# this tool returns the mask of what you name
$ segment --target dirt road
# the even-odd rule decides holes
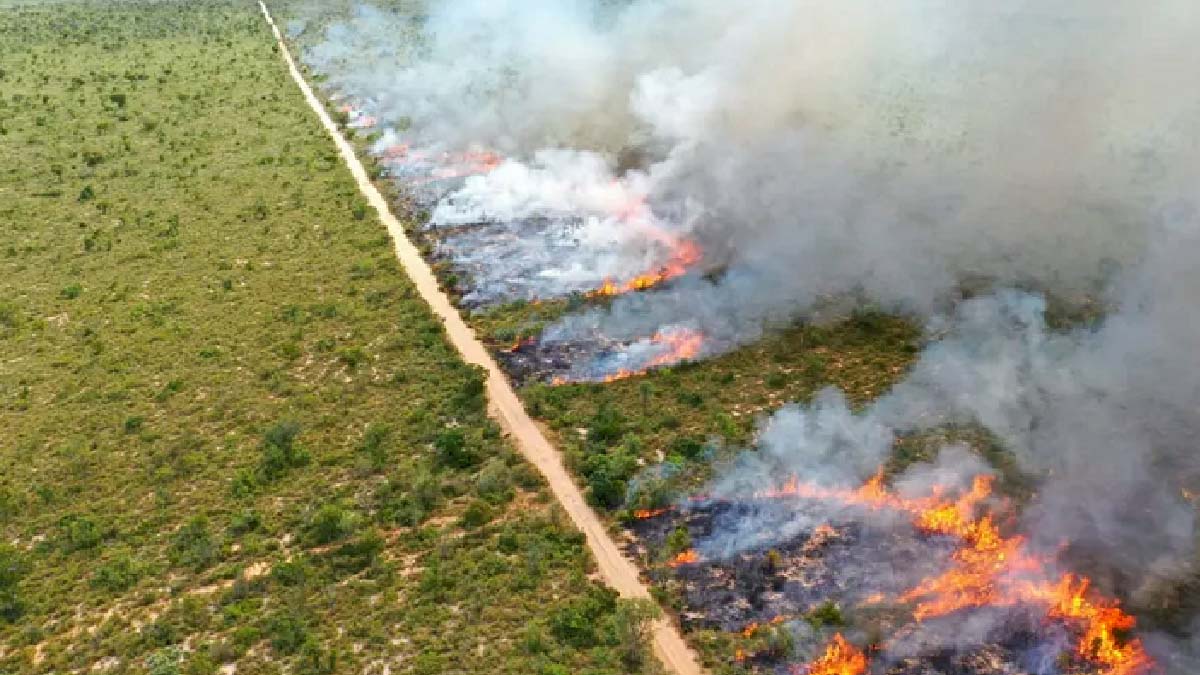
[[[578,528],[585,534],[588,545],[597,561],[601,578],[625,598],[649,598],[648,588],[641,582],[636,566],[623,555],[566,471],[561,456],[527,414],[504,374],[440,288],[433,273],[407,235],[382,195],[371,182],[362,164],[296,66],[266,6],[260,1],[262,12],[271,27],[292,77],[332,138],[362,192],[387,228],[402,266],[432,310],[442,319],[451,342],[466,361],[486,368],[489,412],[509,435],[523,455],[537,467],[546,478],[553,493]],[[653,648],[668,670],[679,675],[699,675],[703,672],[695,656],[673,624],[664,619],[658,622],[653,633]]]

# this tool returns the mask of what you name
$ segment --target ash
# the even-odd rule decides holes
[[[795,653],[776,656],[762,651],[743,654],[744,664],[754,671],[782,675],[803,675],[805,664],[819,654],[835,629],[869,650],[871,675],[1100,675],[1101,671],[1071,655],[1071,646],[1078,637],[1063,622],[1048,621],[1037,607],[984,608],[922,623],[912,620],[909,609],[886,600],[918,579],[937,573],[948,564],[957,542],[949,538],[923,535],[910,528],[859,520],[823,523],[781,540],[763,536],[771,545],[751,547],[723,556],[713,544],[724,531],[740,522],[757,522],[765,529],[796,516],[795,504],[753,499],[740,502],[698,500],[662,514],[632,522],[626,552],[643,561],[661,560],[668,536],[679,528],[687,529],[701,560],[678,565],[646,564],[651,580],[679,588],[683,604],[678,616],[685,630],[714,630],[741,635],[750,625],[784,625],[795,637]],[[836,604],[849,620],[849,626],[813,628],[804,618],[826,602]]]

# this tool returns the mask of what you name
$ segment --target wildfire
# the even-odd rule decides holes
[[[795,496],[812,499],[833,499],[873,509],[886,508],[911,513],[914,526],[924,533],[954,537],[963,543],[953,555],[950,568],[938,576],[927,578],[899,596],[899,602],[914,604],[913,617],[919,621],[944,616],[972,607],[1038,604],[1047,607],[1047,617],[1077,623],[1082,633],[1074,649],[1078,657],[1103,666],[1098,675],[1142,675],[1154,666],[1139,639],[1127,637],[1137,621],[1120,609],[1115,600],[1089,596],[1089,579],[1067,574],[1055,579],[1048,561],[1029,553],[1021,536],[1005,536],[989,514],[977,515],[980,505],[992,497],[993,479],[989,476],[976,476],[970,489],[954,500],[943,499],[943,489],[935,489],[930,497],[906,498],[888,491],[879,473],[859,489],[840,489],[804,484],[793,478],[781,488],[757,495],[761,497]],[[853,648],[836,638],[826,655],[809,667],[808,674],[840,675],[865,671],[865,659],[855,660],[845,650]],[[877,595],[868,602],[883,600]]]
[[[741,635],[745,638],[751,638],[763,625],[756,621],[751,621],[743,630]],[[785,615],[776,615],[769,621],[769,625],[779,625],[787,621],[788,617]]]
[[[609,297],[631,292],[648,290],[666,281],[683,275],[702,258],[702,250],[696,243],[685,239],[678,239],[673,242],[671,255],[666,262],[656,270],[639,275],[620,283],[612,279],[606,279],[599,288],[587,293],[587,297]]]
[[[536,344],[536,339],[532,337],[529,338],[519,339],[510,346],[505,349],[508,353],[514,353],[519,352],[522,348]]]
[[[658,348],[656,354],[643,362],[636,368],[622,368],[603,376],[590,381],[609,383],[643,374],[652,369],[676,364],[680,362],[697,358],[704,351],[705,335],[697,330],[676,327],[659,331],[647,341]],[[556,386],[575,381],[568,377],[557,376],[551,380],[551,385]],[[589,378],[579,378],[584,381]]]
[[[633,511],[633,517],[636,519],[647,519],[656,517],[669,511],[669,508],[663,507],[664,508],[648,509],[638,509]]]
[[[828,645],[824,654],[812,663],[803,671],[803,675],[861,675],[867,671],[867,660],[865,654],[846,640],[839,632]]]
[[[701,558],[697,551],[693,549],[689,549],[680,553],[667,563],[669,567],[677,567],[688,564],[692,564],[700,562]]]

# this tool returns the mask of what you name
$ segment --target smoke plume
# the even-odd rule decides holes
[[[1200,6],[1192,0],[1048,0],[1038,3],[967,3],[938,0],[745,0],[447,0],[430,4],[422,21],[364,6],[305,53],[306,62],[411,146],[449,153],[496,151],[506,158],[499,167],[456,184],[430,208],[432,227],[481,226],[456,246],[488,299],[563,294],[652,266],[676,240],[695,241],[704,252],[704,269],[653,292],[633,293],[550,327],[544,340],[601,336],[632,341],[678,325],[706,336],[702,356],[733,348],[841,298],[861,299],[926,321],[931,341],[908,379],[864,411],[852,411],[837,392],[825,392],[811,406],[784,408],[766,423],[758,445],[720,478],[713,491],[744,494],[787,471],[843,486],[859,481],[885,460],[897,435],[950,424],[976,424],[1000,440],[1039,487],[1023,517],[1033,545],[1049,551],[1063,543],[1098,560],[1136,596],[1141,584],[1193,574],[1197,544],[1195,509],[1182,495],[1200,476],[1196,447],[1200,432],[1200,320],[1200,221],[1195,210],[1200,174]],[[1044,294],[1102,302],[1107,313],[1093,325],[1060,331],[1046,326]],[[745,521],[706,544],[716,551],[763,544],[763,532]],[[1160,659],[1170,663],[1178,641],[1156,637]],[[919,484],[927,471],[948,471],[944,462],[901,478]]]

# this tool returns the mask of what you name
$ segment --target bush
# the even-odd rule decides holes
[[[355,514],[346,510],[339,505],[330,503],[321,506],[310,519],[305,529],[305,539],[311,545],[323,545],[344,539],[352,535],[357,528],[358,520]]]
[[[434,440],[435,455],[437,463],[441,466],[458,469],[466,469],[471,467],[478,461],[476,455],[472,449],[468,447],[466,436],[460,428],[452,428],[440,432]]]
[[[294,422],[286,421],[275,424],[265,432],[262,447],[262,454],[257,475],[265,482],[272,482],[284,476],[290,469],[304,466],[310,462],[311,457],[307,451],[297,445],[296,440],[300,431],[299,425]]]
[[[386,442],[391,433],[390,428],[384,425],[372,424],[367,429],[357,449],[365,455],[372,469],[379,472],[386,467],[389,461],[389,448]]]
[[[686,527],[680,526],[671,532],[667,537],[665,541],[666,553],[669,557],[673,557],[691,548],[692,544],[689,531]]]
[[[95,548],[103,538],[103,533],[95,521],[86,516],[67,516],[60,523],[63,529],[63,545],[66,551],[70,552]]]
[[[374,565],[385,546],[383,538],[376,532],[372,530],[364,534],[356,539],[341,545],[326,555],[325,560],[331,573],[336,577],[340,577],[361,572]]]
[[[587,648],[595,645],[598,641],[597,628],[602,625],[602,619],[616,609],[617,592],[601,586],[593,585],[585,596],[560,606],[551,613],[549,621],[551,633],[566,645],[576,648]]]
[[[59,295],[61,299],[69,300],[78,298],[82,294],[83,290],[82,286],[77,283],[73,283],[66,286],[60,290]]]
[[[704,449],[704,444],[701,440],[688,436],[682,436],[674,439],[671,444],[670,449],[673,454],[677,454],[688,459],[695,459]]]
[[[627,482],[637,469],[636,458],[629,454],[622,448],[611,452],[602,452],[588,456],[585,460],[582,471],[589,487],[588,498],[593,505],[614,509],[624,503],[627,490]]]
[[[108,562],[98,567],[94,572],[90,583],[94,587],[113,593],[123,592],[136,584],[142,573],[142,567],[127,553],[121,553]]]
[[[201,570],[211,565],[216,558],[217,548],[209,531],[208,520],[203,516],[197,515],[184,524],[175,534],[169,551],[170,559],[174,565],[189,567],[196,571]]]
[[[316,640],[310,636],[301,647],[297,665],[297,674],[302,675],[328,675],[337,672],[337,657],[336,652],[323,650]]]
[[[442,496],[440,483],[436,475],[426,467],[421,466],[404,471],[397,477],[384,483],[377,491],[375,497],[378,514],[382,522],[393,523],[404,526],[413,526],[418,525],[425,520],[441,501]]]
[[[818,629],[823,627],[832,626],[845,626],[845,619],[838,605],[831,601],[827,601],[812,610],[805,616],[805,620],[813,627]]]
[[[261,516],[253,509],[248,508],[235,515],[232,519],[228,527],[228,531],[231,536],[238,537],[257,530],[262,527],[262,523]]]
[[[622,415],[606,401],[601,403],[589,423],[587,438],[589,443],[606,446],[620,439],[622,435],[625,421]]]
[[[267,633],[272,649],[280,655],[290,655],[296,653],[304,643],[307,637],[307,629],[304,622],[299,618],[291,614],[276,614],[267,622]]]
[[[474,500],[467,508],[464,512],[459,523],[466,528],[477,528],[491,521],[493,517],[492,509],[487,502],[480,500]]]
[[[148,675],[180,675],[180,654],[178,650],[174,648],[168,648],[156,652],[147,657],[146,662],[146,667]]]
[[[511,471],[503,459],[497,458],[491,458],[482,468],[476,481],[476,492],[479,497],[493,504],[502,504],[508,502],[513,497],[512,478]]]
[[[608,642],[615,647],[623,665],[631,672],[641,671],[646,654],[646,647],[650,642],[654,622],[662,614],[659,606],[653,601],[646,599],[618,600],[616,610],[609,619],[608,630],[610,634]]]
[[[305,584],[311,572],[308,563],[302,558],[298,558],[293,560],[285,561],[278,563],[272,568],[271,577],[278,583],[284,586],[301,586]]]
[[[17,549],[7,544],[0,544],[0,621],[9,622],[15,622],[24,612],[24,605],[18,595],[17,587],[22,578],[28,573],[28,566]]]

